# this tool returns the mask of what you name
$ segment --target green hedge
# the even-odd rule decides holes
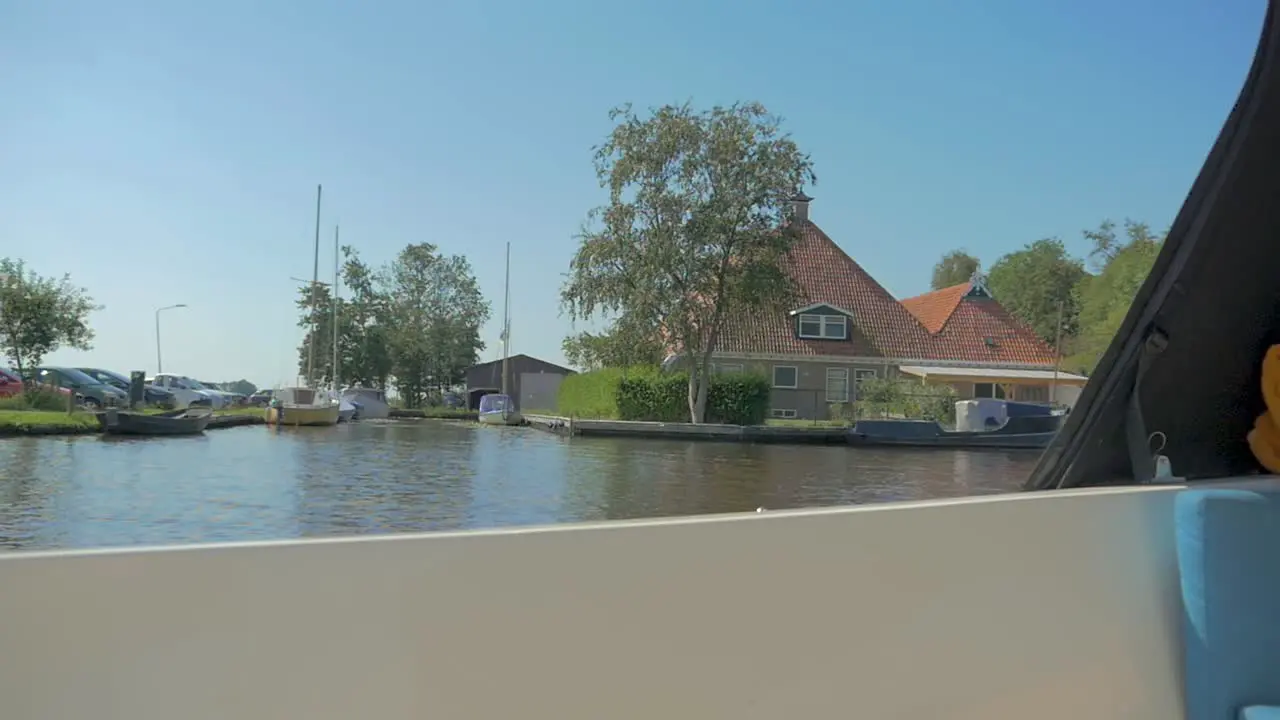
[[[957,394],[952,387],[944,385],[925,385],[909,380],[879,378],[863,381],[859,387],[856,414],[858,418],[878,418],[893,417],[934,420],[943,423],[954,423]]]
[[[558,396],[559,412],[571,417],[672,422],[688,422],[688,375],[681,372],[662,372],[654,368],[612,368],[569,376],[561,385]],[[745,425],[762,425],[769,411],[771,386],[767,377],[748,374],[714,374],[708,393],[706,422]]]

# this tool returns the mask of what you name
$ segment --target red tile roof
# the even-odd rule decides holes
[[[932,337],[896,299],[855,261],[842,251],[816,224],[801,220],[800,235],[791,251],[791,273],[798,287],[797,308],[819,303],[831,305],[853,313],[850,341],[798,339],[793,318],[785,314],[734,317],[729,320],[717,344],[717,352],[903,358],[931,358]]]
[[[902,304],[932,333],[934,339],[933,358],[981,363],[1052,365],[1055,361],[1053,349],[1024,324],[1012,316],[996,300],[989,297],[967,297],[972,285],[967,282],[903,300]]]
[[[789,262],[798,290],[797,308],[825,303],[853,314],[849,341],[800,339],[796,334],[795,318],[786,314],[745,315],[729,318],[717,344],[717,352],[809,356],[881,357],[912,360],[945,360],[983,364],[1054,364],[1053,350],[991,298],[966,297],[971,284],[964,283],[899,302],[815,224],[804,219]]]

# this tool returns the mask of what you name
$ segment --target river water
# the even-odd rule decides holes
[[[212,431],[203,436],[165,439],[29,438],[0,440],[0,547],[14,549],[76,548],[375,534],[748,511],[974,495],[1016,491],[1036,461],[1037,453],[1019,452],[877,449],[592,438],[563,438],[530,428],[504,428],[428,420],[413,422],[364,422],[330,428],[271,429],[261,426]]]

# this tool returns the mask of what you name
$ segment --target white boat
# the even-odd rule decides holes
[[[105,550],[0,553],[0,644],[6,651],[0,687],[5,719],[128,718],[132,720],[419,718],[922,718],[932,720],[1261,720],[1279,702],[1280,478],[1259,472],[1245,439],[1259,409],[1258,364],[1277,327],[1280,219],[1280,36],[1272,4],[1250,79],[1116,338],[1029,484],[1038,492],[880,505],[531,528]],[[264,467],[263,487],[274,488],[276,468]],[[593,480],[643,484],[643,476]],[[1169,464],[1151,459],[1162,440]]]
[[[385,391],[373,388],[348,388],[342,394],[343,399],[359,406],[359,418],[364,419],[384,419],[389,417],[390,407],[386,400]]]
[[[338,422],[340,423],[352,421],[357,418],[358,406],[344,396],[329,390],[328,395],[330,401],[338,405],[339,409]]]
[[[275,390],[272,402],[264,411],[266,424],[286,426],[315,426],[336,425],[340,417],[340,404],[331,398],[327,392],[317,391],[310,388],[294,387]]]
[[[480,401],[477,418],[481,424],[516,426],[523,424],[524,420],[522,415],[516,408],[514,403],[508,395],[495,393],[483,396]]]

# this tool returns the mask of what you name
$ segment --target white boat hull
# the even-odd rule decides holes
[[[851,508],[477,532],[195,547],[158,551],[0,554],[0,645],[20,649],[0,674],[7,719],[22,720],[110,717],[151,720],[279,717],[280,707],[308,720],[493,717],[593,720],[618,717],[863,718],[1167,720],[1181,717],[1180,625],[1171,502],[1176,486],[1032,494]]]
[[[391,406],[371,393],[364,393],[356,391],[347,391],[342,394],[342,398],[347,401],[360,404],[360,419],[385,419],[389,417]]]
[[[483,424],[493,425],[514,426],[522,425],[525,422],[523,417],[518,411],[510,411],[506,412],[502,412],[482,413],[478,415],[478,421]]]

